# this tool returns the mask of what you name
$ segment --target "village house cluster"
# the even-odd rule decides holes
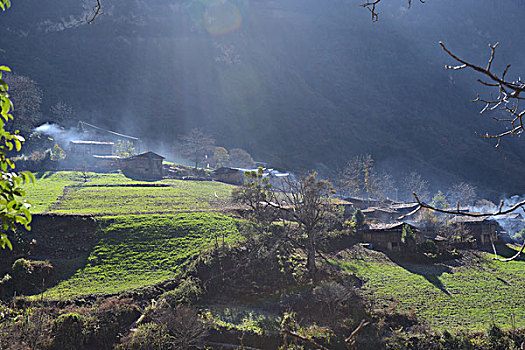
[[[504,227],[493,218],[486,217],[457,216],[445,219],[440,213],[431,213],[436,217],[449,222],[445,230],[451,231],[447,235],[434,227],[423,222],[417,222],[413,216],[400,220],[399,219],[417,209],[419,203],[402,203],[389,200],[378,201],[380,200],[357,198],[346,198],[341,204],[362,211],[366,218],[367,224],[362,234],[362,240],[377,249],[393,251],[400,251],[403,245],[402,238],[403,227],[407,226],[414,233],[417,244],[422,243],[426,240],[431,240],[438,246],[448,245],[452,244],[463,248],[488,246],[500,241],[507,236]],[[513,213],[497,219],[507,227],[523,227],[525,220],[519,213]],[[470,207],[460,208],[462,212],[470,212]],[[461,239],[455,240],[454,239],[461,235]]]

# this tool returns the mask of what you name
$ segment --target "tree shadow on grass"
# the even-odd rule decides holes
[[[504,258],[510,258],[516,255],[521,247],[514,246],[510,246],[506,244],[496,244],[496,250],[498,255]],[[525,261],[525,252],[523,252],[518,258],[514,259],[514,261]],[[494,256],[494,251],[491,246],[490,248],[487,248],[483,249],[483,250],[493,254]]]
[[[409,260],[401,254],[386,254],[390,259],[399,266],[411,273],[419,275],[426,279],[430,283],[437,288],[446,295],[451,296],[451,294],[446,288],[446,287],[440,279],[440,276],[445,273],[453,273],[450,267],[442,264],[437,264],[429,262],[425,262],[413,261]]]

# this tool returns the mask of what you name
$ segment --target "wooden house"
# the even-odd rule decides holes
[[[70,141],[69,148],[69,152],[68,157],[83,157],[95,155],[106,156],[111,156],[113,153],[114,142],[89,141],[79,140]]]
[[[408,225],[416,237],[416,243],[422,243],[422,234],[415,226],[401,222],[394,222],[396,223],[382,224],[371,224],[363,233],[363,241],[372,244],[372,247],[381,250],[400,251],[403,244],[401,238],[404,225]]]
[[[150,180],[160,179],[163,175],[163,167],[162,163],[165,158],[153,152],[145,152],[125,158],[120,159],[122,173],[131,178]]]
[[[475,239],[478,245],[487,245],[498,241],[498,233],[501,229],[499,225],[495,220],[483,217],[456,216],[449,222],[456,226],[463,225],[465,230]]]

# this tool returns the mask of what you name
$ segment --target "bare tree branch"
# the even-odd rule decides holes
[[[378,13],[376,10],[376,6],[383,0],[368,0],[364,3],[360,5],[365,8],[366,8],[370,11],[373,23],[378,21]],[[408,0],[408,6],[410,9],[412,0]],[[426,0],[418,0],[422,3],[426,2],[424,1]]]
[[[97,16],[101,14],[103,14],[102,9],[101,0],[96,0],[97,4],[93,7],[93,15],[90,17],[86,16],[86,21],[89,25],[90,24],[94,23]]]
[[[506,130],[495,134],[491,134],[487,133],[483,135],[476,133],[484,138],[493,139],[497,139],[496,147],[498,147],[503,137],[510,135],[521,135],[524,131],[523,118],[525,115],[525,109],[520,110],[519,102],[525,98],[519,95],[525,91],[525,83],[519,78],[513,81],[507,80],[506,76],[510,68],[508,64],[500,76],[492,71],[492,65],[495,58],[496,49],[499,43],[493,45],[489,44],[490,51],[491,53],[487,64],[485,68],[481,66],[470,63],[454,54],[447,48],[443,42],[438,42],[446,53],[460,64],[455,66],[446,65],[446,69],[458,70],[466,68],[470,68],[484,75],[489,80],[478,79],[478,82],[482,85],[498,89],[498,93],[496,97],[492,97],[489,99],[480,98],[479,94],[473,102],[483,102],[484,106],[480,112],[481,114],[487,111],[501,110],[510,116],[502,119],[494,117],[493,119],[507,124]]]
[[[398,218],[400,220],[413,215],[423,208],[442,213],[446,214],[467,216],[472,217],[481,217],[498,216],[507,214],[512,212],[520,208],[525,209],[525,201],[522,201],[504,210],[505,205],[504,201],[501,201],[498,210],[494,212],[490,213],[485,213],[467,212],[459,210],[459,201],[457,204],[457,208],[454,210],[439,208],[433,206],[421,201],[416,193],[413,193],[414,197],[418,203],[418,207],[413,211],[409,213]]]

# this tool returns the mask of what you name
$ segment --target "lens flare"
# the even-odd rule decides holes
[[[242,16],[237,6],[228,1],[224,0],[225,1],[219,1],[209,2],[206,7],[204,14],[204,24],[207,31],[213,35],[222,35],[230,33],[241,27]]]

